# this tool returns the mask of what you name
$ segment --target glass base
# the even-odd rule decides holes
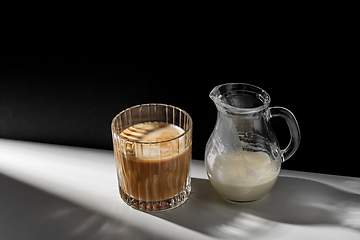
[[[165,200],[157,201],[140,201],[135,199],[124,192],[120,186],[119,189],[120,195],[124,202],[133,208],[137,209],[138,210],[149,212],[156,212],[169,210],[177,207],[181,205],[189,198],[191,191],[191,185],[188,185],[183,191],[171,198]]]

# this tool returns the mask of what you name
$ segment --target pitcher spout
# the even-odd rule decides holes
[[[218,109],[218,110],[223,111],[230,113],[251,113],[258,112],[265,109],[269,106],[271,100],[269,94],[265,91],[255,86],[249,84],[239,83],[228,83],[226,84],[218,85],[210,92],[209,96],[213,101]]]

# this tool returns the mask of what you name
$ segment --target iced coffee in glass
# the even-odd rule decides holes
[[[120,194],[125,203],[134,208],[145,211],[158,211],[170,209],[179,206],[187,200],[191,191],[191,185],[190,168],[192,149],[192,120],[189,114],[179,108],[173,106],[162,104],[143,104],[126,109],[118,114],[113,120],[111,125],[114,148],[114,152],[118,178]]]

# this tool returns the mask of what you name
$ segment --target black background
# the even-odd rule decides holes
[[[25,31],[11,38],[2,45],[0,73],[0,137],[5,138],[104,149],[112,149],[110,126],[112,118],[123,109],[142,103],[164,103],[180,107],[191,115],[194,123],[193,158],[201,161],[204,157],[205,145],[215,125],[217,110],[208,95],[215,85],[232,82],[243,82],[256,85],[266,90],[272,98],[271,106],[280,106],[288,108],[296,117],[300,127],[302,138],[299,149],[292,158],[282,165],[286,169],[360,177],[355,168],[356,161],[350,161],[343,155],[350,140],[346,137],[340,137],[337,133],[349,130],[349,114],[339,113],[332,100],[334,96],[346,102],[347,98],[337,77],[339,69],[330,63],[335,51],[327,51],[330,44],[311,30],[298,29],[273,39],[273,35],[261,34],[255,37],[247,36],[235,37],[224,32],[204,32],[195,27],[190,31],[183,32],[163,30],[161,36],[152,31],[139,31],[136,35],[121,33],[120,29],[117,35],[108,35],[104,32],[91,32],[80,38],[72,32],[52,32],[39,37],[37,32]],[[289,140],[289,134],[285,121],[281,119],[272,119],[271,122],[282,148],[285,148]]]

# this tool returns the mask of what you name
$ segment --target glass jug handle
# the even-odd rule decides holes
[[[281,117],[285,119],[290,131],[290,135],[291,135],[290,141],[288,145],[285,149],[281,151],[284,157],[284,161],[288,160],[296,151],[299,146],[301,137],[299,127],[295,117],[292,113],[292,112],[285,108],[281,107],[271,107],[269,108],[270,112],[270,118],[275,117]]]

